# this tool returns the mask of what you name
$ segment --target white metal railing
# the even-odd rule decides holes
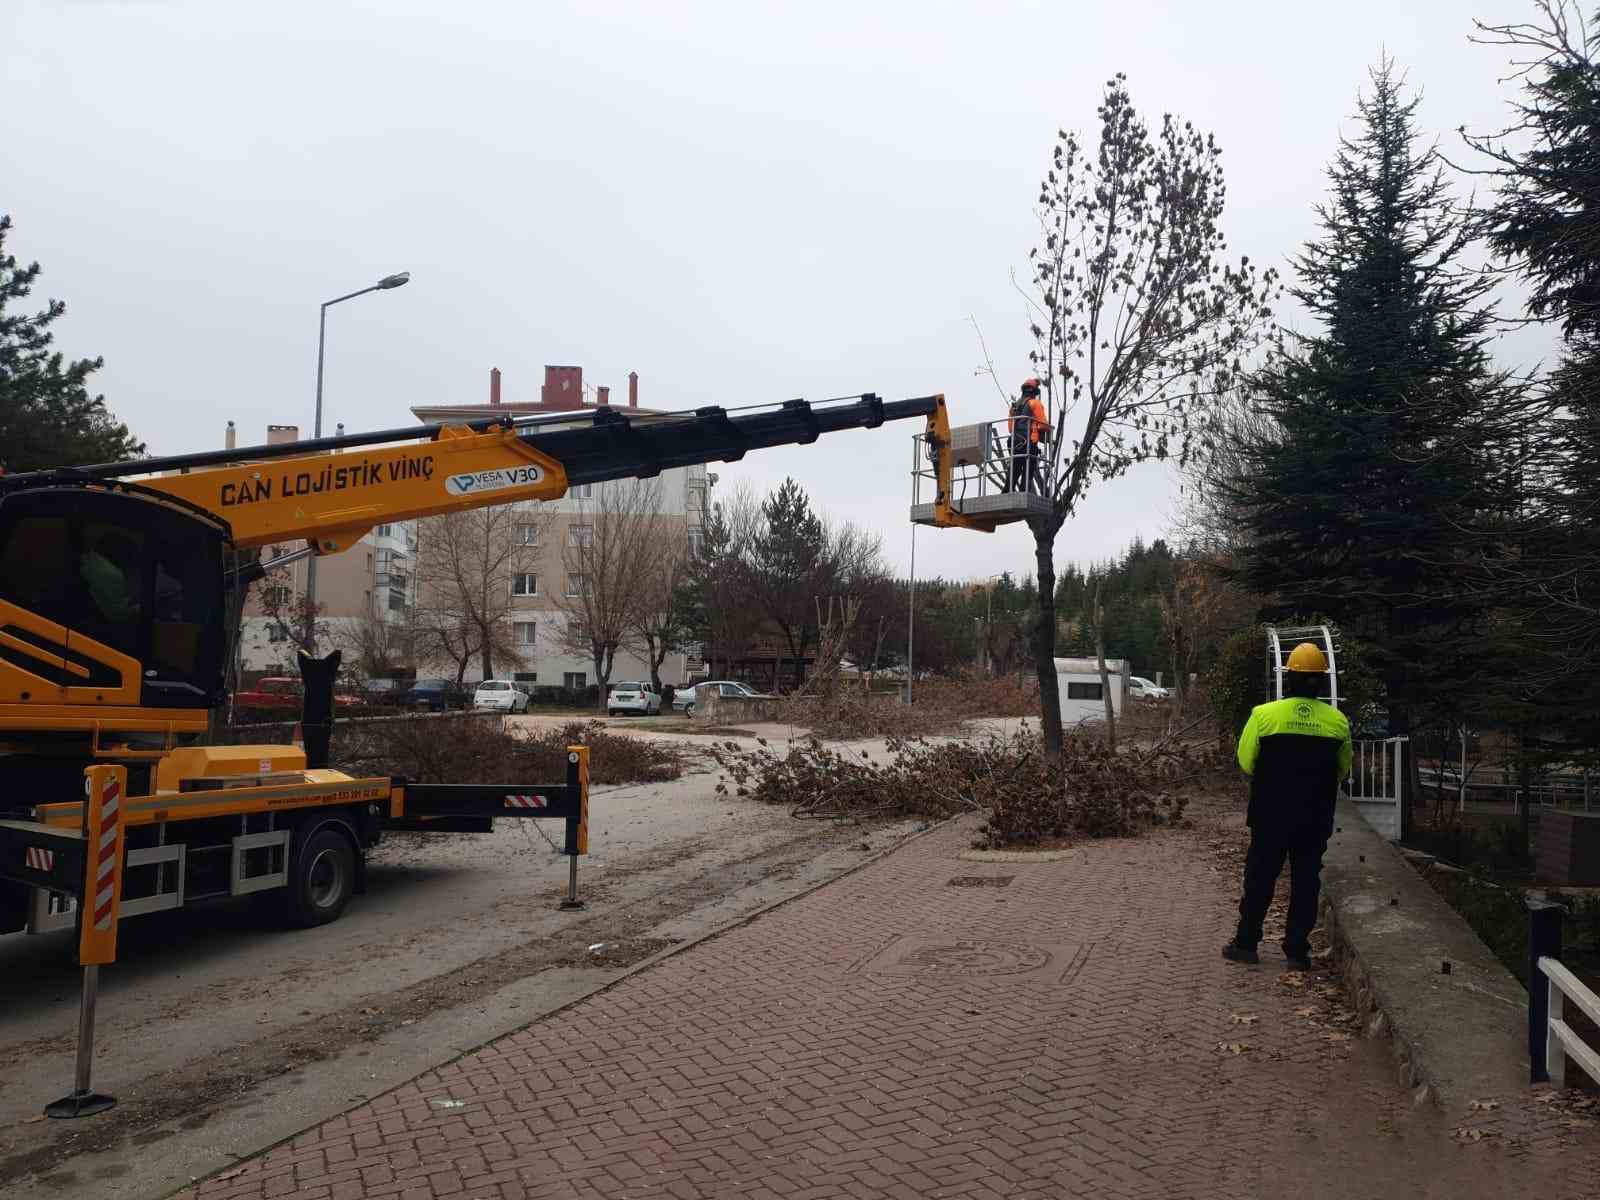
[[[1600,1083],[1600,1057],[1564,1020],[1565,1002],[1569,1000],[1594,1023],[1600,1026],[1600,996],[1580,981],[1555,958],[1542,956],[1537,959],[1538,970],[1546,977],[1547,991],[1546,1028],[1544,1051],[1544,1065],[1549,1081],[1557,1088],[1565,1087],[1566,1059],[1570,1056],[1595,1082]]]
[[[1347,785],[1348,792],[1375,830],[1391,841],[1397,841],[1401,835],[1400,806],[1404,791],[1402,764],[1403,745],[1409,739],[1403,735],[1386,739],[1359,739],[1352,743],[1352,766]]]
[[[1029,431],[1034,419],[1017,416],[1013,430],[1011,417],[951,429],[952,470],[951,497],[956,506],[993,497],[1031,495],[1047,497],[1053,494],[1054,468],[1047,424],[1040,441],[1029,450]],[[913,436],[913,506],[931,502],[938,491],[937,469],[929,455],[926,434]]]

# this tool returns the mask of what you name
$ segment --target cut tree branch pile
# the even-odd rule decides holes
[[[832,749],[815,736],[780,754],[763,740],[753,751],[732,742],[718,743],[711,753],[725,774],[717,791],[789,807],[796,817],[838,819],[913,817],[940,819],[968,812],[988,813],[976,843],[982,847],[1027,846],[1049,841],[1131,835],[1152,827],[1180,824],[1186,806],[1184,788],[1215,769],[1216,756],[1190,746],[1166,744],[1119,756],[1093,737],[1068,737],[1060,765],[1046,763],[1038,735],[1027,732],[948,743],[890,737],[883,752]]]
[[[333,765],[354,775],[402,775],[419,782],[455,783],[559,782],[565,778],[567,746],[581,744],[590,747],[590,780],[597,784],[671,781],[683,775],[682,757],[670,746],[610,731],[600,722],[574,722],[526,737],[503,730],[491,721],[422,719],[339,726],[334,736]]]

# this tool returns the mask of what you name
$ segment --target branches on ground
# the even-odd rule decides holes
[[[1061,764],[1045,763],[1037,735],[1023,733],[1011,736],[943,743],[890,738],[880,756],[864,750],[834,750],[813,738],[780,755],[763,740],[753,751],[732,742],[718,744],[712,752],[725,777],[718,791],[788,807],[798,817],[852,819],[918,816],[937,820],[970,812],[989,813],[977,841],[984,846],[1036,845],[1043,841],[1127,835],[1181,821],[1186,802],[1181,789],[1209,767],[1209,758],[1187,747],[1164,747],[1135,756],[1115,754],[1093,739],[1069,738]]]
[[[574,722],[526,737],[505,730],[495,717],[417,717],[341,724],[336,727],[333,751],[334,765],[354,775],[403,775],[415,781],[446,783],[556,783],[566,778],[566,751],[571,744],[590,747],[590,781],[597,784],[669,781],[680,777],[684,766],[680,754],[668,745],[613,732],[599,722]]]

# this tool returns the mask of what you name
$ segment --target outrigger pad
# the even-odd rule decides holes
[[[70,1119],[91,1116],[112,1108],[116,1103],[115,1099],[107,1095],[86,1091],[73,1093],[65,1098],[52,1102],[46,1106],[45,1113],[48,1117],[56,1119]]]
[[[323,658],[314,659],[301,652],[298,656],[303,685],[302,731],[308,769],[327,768],[330,764],[331,737],[334,720],[334,685],[343,652],[336,650]]]

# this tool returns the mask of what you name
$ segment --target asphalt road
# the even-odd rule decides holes
[[[591,804],[591,853],[579,867],[587,913],[559,913],[567,866],[530,822],[505,822],[490,836],[392,836],[372,856],[368,889],[336,923],[311,931],[285,931],[270,910],[244,900],[137,918],[123,924],[118,963],[103,969],[94,1084],[120,1101],[111,1113],[81,1121],[42,1121],[41,1106],[71,1090],[79,982],[70,933],[0,936],[0,1191],[8,1197],[157,1198],[618,978],[629,965],[835,875],[904,836],[907,826],[868,830],[792,820],[788,813],[715,796],[715,776],[702,770],[672,784],[596,788]],[[541,825],[559,841],[559,823]]]

